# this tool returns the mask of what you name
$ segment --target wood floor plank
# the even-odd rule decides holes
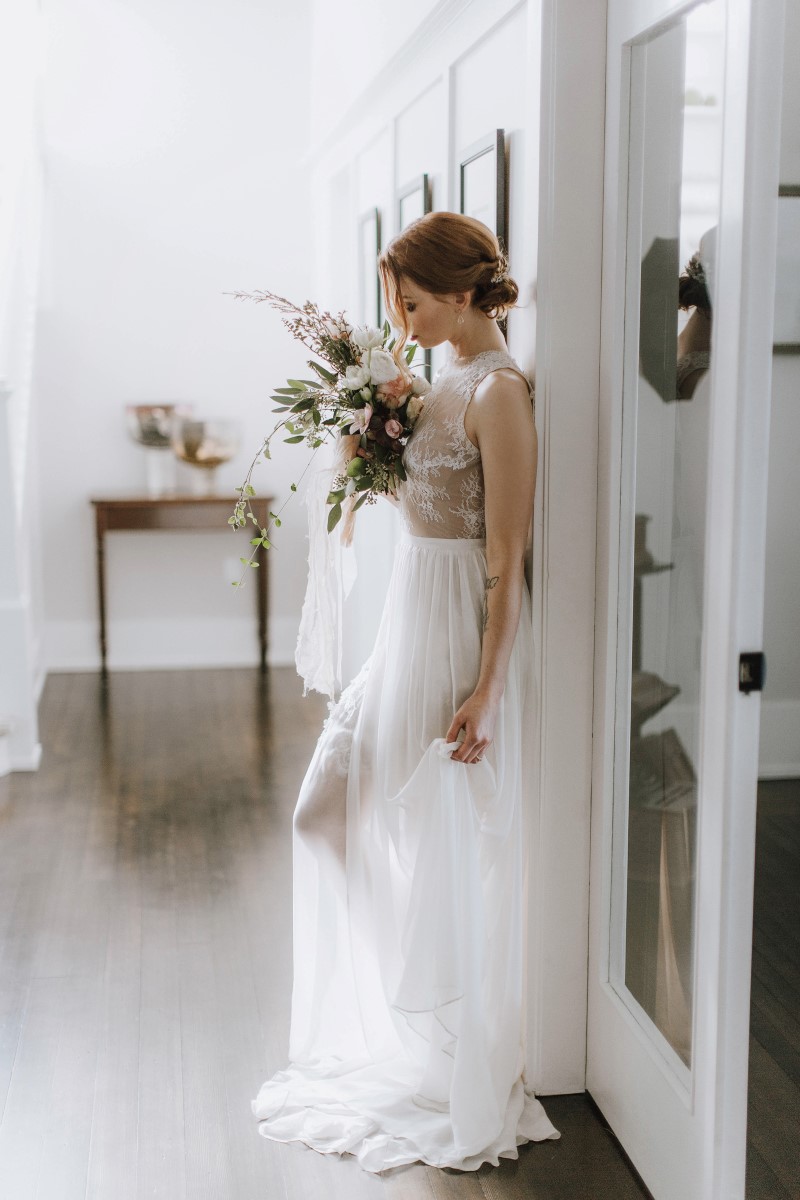
[[[142,929],[139,874],[128,862],[126,850],[115,856],[117,880],[109,915],[108,936],[103,971],[103,1001],[97,1029],[98,1054],[92,1134],[87,1175],[86,1200],[136,1200],[138,1193],[138,1147]],[[125,833],[120,836],[120,847],[125,847]]]
[[[45,1129],[43,1152],[38,1175],[36,1200],[85,1200],[88,1162],[94,1110],[98,1047],[97,1029],[102,996],[96,975],[81,977],[66,975],[53,981],[52,998],[61,1019],[61,1028],[50,1093],[41,1097],[39,1118]]]
[[[775,1061],[755,1040],[751,1040],[749,1070],[750,1077],[749,1140],[784,1187],[794,1196],[800,1195],[800,1157],[798,1153],[798,1131],[800,1127],[800,1091],[786,1076]]]
[[[746,1200],[797,1200],[797,1194],[790,1193],[780,1182],[762,1156],[758,1153],[753,1145],[749,1142],[747,1152],[746,1179]]]
[[[800,780],[760,781],[758,794],[751,1001],[751,1030],[749,1076],[747,1198],[753,1200],[776,1196],[800,1196],[797,1174],[800,1156],[800,944],[797,935],[797,919],[800,914]]]
[[[17,1200],[36,1200],[39,1175],[45,1156],[48,1121],[44,1119],[47,1105],[52,1104],[52,1085],[64,1018],[59,1002],[63,996],[61,981],[52,979],[31,980],[30,994],[0,1128],[0,1178],[8,1195]],[[47,1114],[54,1121],[58,1119],[58,1111]]]

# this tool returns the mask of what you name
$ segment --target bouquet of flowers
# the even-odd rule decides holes
[[[343,504],[349,503],[351,513],[382,495],[396,495],[399,484],[406,478],[402,458],[404,448],[423,407],[423,398],[430,389],[427,379],[410,371],[416,345],[411,345],[399,361],[392,353],[396,343],[387,321],[382,330],[365,325],[352,327],[343,312],[333,316],[309,300],[301,307],[267,290],[253,293],[233,292],[235,298],[266,302],[283,314],[284,323],[293,336],[324,361],[308,360],[314,379],[288,379],[285,387],[276,388],[272,398],[282,416],[259,449],[238,492],[239,497],[228,523],[238,530],[250,520],[259,525],[247,502],[256,493],[251,483],[252,471],[261,458],[270,459],[270,442],[282,429],[288,434],[283,440],[289,443],[304,443],[316,451],[327,440],[350,438],[349,447],[358,439],[354,454],[346,462],[340,451],[327,502],[331,507],[326,521],[329,534],[343,516]],[[258,546],[271,546],[268,527],[251,540],[254,549],[246,565],[255,567]],[[279,513],[270,513],[271,522],[280,526]]]

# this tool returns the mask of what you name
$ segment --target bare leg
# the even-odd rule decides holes
[[[343,692],[327,718],[301,789],[293,818],[293,830],[311,849],[330,855],[338,870],[343,874],[345,865],[346,831],[346,801],[353,735],[363,699],[370,662],[369,658],[358,674]]]

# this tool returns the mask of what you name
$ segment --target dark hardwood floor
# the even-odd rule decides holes
[[[366,1175],[351,1158],[324,1157],[299,1145],[285,1146],[260,1139],[249,1105],[264,1078],[286,1063],[291,975],[291,816],[298,789],[326,710],[322,696],[302,698],[294,669],[273,669],[263,684],[257,670],[112,673],[106,689],[94,674],[50,676],[40,710],[44,759],[39,772],[0,779],[0,1199],[5,1200],[338,1200],[385,1196],[401,1200],[563,1200],[626,1200],[647,1195],[587,1095],[547,1097],[544,1102],[563,1139],[520,1147],[520,1160],[466,1174],[412,1166],[378,1177]],[[759,818],[749,1176],[752,1198],[798,1196],[796,1166],[800,1038],[797,1020],[798,951],[797,902],[798,809],[791,792],[771,785]]]
[[[561,1141],[522,1146],[519,1160],[469,1174],[414,1165],[380,1177],[366,1175],[350,1157],[322,1156],[300,1145],[285,1146],[260,1138],[250,1104],[263,1080],[286,1063],[291,980],[291,818],[296,795],[326,712],[325,698],[313,694],[303,700],[294,669],[272,669],[263,685],[257,670],[117,673],[104,689],[97,675],[55,675],[48,678],[40,710],[43,762],[39,772],[0,779],[0,1196],[4,1200],[345,1200],[384,1196],[398,1200],[613,1197],[620,1200],[644,1195],[586,1095],[547,1098],[547,1110],[563,1133]]]
[[[749,1084],[747,1200],[798,1200],[800,1196],[800,779],[759,782],[756,844]]]

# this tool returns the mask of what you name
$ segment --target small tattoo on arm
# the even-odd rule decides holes
[[[493,577],[487,578],[485,586],[486,594],[484,602],[483,623],[483,630],[485,630],[488,624],[489,617],[488,608],[488,591],[496,586],[499,580],[499,576],[495,576]]]

